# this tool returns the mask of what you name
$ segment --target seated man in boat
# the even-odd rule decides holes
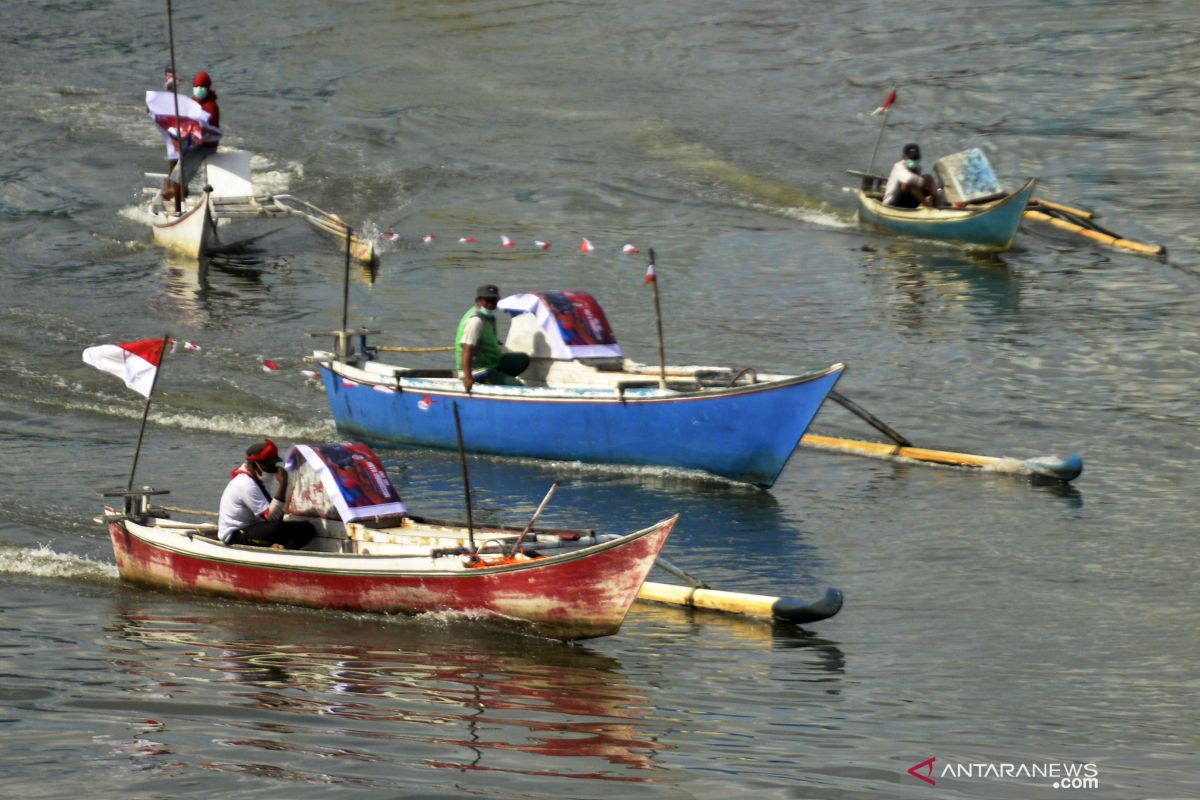
[[[932,175],[921,173],[920,160],[921,156],[919,145],[910,142],[903,147],[901,159],[894,164],[889,175],[883,199],[885,205],[902,208],[916,208],[921,206],[938,207],[938,187]]]
[[[515,352],[502,352],[496,329],[495,311],[500,297],[498,289],[495,285],[478,286],[475,304],[461,318],[456,335],[456,368],[468,393],[475,383],[494,384],[518,384],[515,378],[528,368],[530,361],[528,354]]]
[[[268,438],[247,448],[245,461],[235,470],[221,497],[218,524],[218,535],[222,542],[233,545],[248,545],[278,549],[301,549],[315,536],[315,530],[309,522],[302,520],[283,520],[288,493],[288,473],[281,464],[277,447]],[[269,473],[274,475],[278,485],[274,499],[263,481]]]

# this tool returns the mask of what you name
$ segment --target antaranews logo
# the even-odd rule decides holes
[[[947,762],[937,773],[937,778],[1020,780],[1048,779],[1052,789],[1090,789],[1099,788],[1098,767],[1093,763],[1064,762],[1022,763],[998,762]],[[934,778],[936,755],[907,768],[908,774],[932,786],[937,785]]]

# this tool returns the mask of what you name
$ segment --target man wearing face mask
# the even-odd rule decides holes
[[[217,101],[217,93],[212,88],[212,80],[206,71],[200,71],[193,80],[193,97],[210,116],[209,124],[215,127],[220,128],[220,110]]]
[[[529,357],[526,353],[502,352],[496,329],[495,312],[500,295],[496,285],[478,286],[475,304],[461,317],[456,336],[456,367],[462,379],[464,387],[468,393],[475,383],[516,384],[515,378],[529,366]]]
[[[217,94],[212,88],[212,80],[206,71],[200,71],[193,80],[192,95],[201,108],[209,114],[208,124],[213,128],[220,128],[220,110],[217,100]],[[216,152],[219,140],[207,140],[198,145],[185,142],[182,168],[182,172],[189,181],[196,173],[204,159]],[[181,171],[177,160],[171,163],[167,189],[163,194],[164,199],[172,199],[175,193],[180,192]],[[169,80],[172,86],[175,82],[174,76],[170,76]]]
[[[315,536],[315,530],[309,522],[302,520],[283,520],[288,494],[288,472],[281,465],[276,445],[268,438],[247,448],[245,461],[235,470],[221,497],[218,522],[218,535],[222,542],[232,545],[245,545],[278,549],[301,549]],[[267,488],[268,475],[274,475],[277,489],[273,498]]]
[[[883,199],[885,205],[902,208],[915,208],[922,206],[937,207],[938,189],[933,176],[921,172],[920,160],[921,156],[919,146],[913,142],[903,146],[902,159],[894,164],[889,176]]]

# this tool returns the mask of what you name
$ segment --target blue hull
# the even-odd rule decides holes
[[[786,379],[694,393],[672,392],[664,394],[658,389],[630,389],[619,399],[613,390],[492,387],[467,395],[457,381],[404,379],[393,389],[345,380],[323,362],[320,369],[338,431],[377,445],[401,444],[446,449],[458,448],[453,409],[457,402],[465,445],[470,452],[571,461],[665,466],[705,471],[734,480],[769,488],[774,483],[845,367],[839,363],[822,372]]]
[[[932,240],[942,241],[995,251],[1007,250],[1011,245],[1035,187],[1036,179],[1030,179],[1022,188],[1003,199],[991,203],[959,209],[897,209],[886,206],[858,191],[859,221],[866,227],[890,233]]]

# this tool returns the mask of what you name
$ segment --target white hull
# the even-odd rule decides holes
[[[206,254],[216,241],[216,227],[210,208],[209,194],[205,193],[191,201],[190,207],[185,208],[181,214],[177,215],[172,211],[162,213],[151,211],[152,216],[151,227],[154,241],[161,246],[188,256],[197,257]]]

